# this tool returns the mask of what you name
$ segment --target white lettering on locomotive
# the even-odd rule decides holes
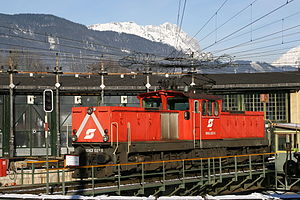
[[[96,129],[88,129],[86,132],[86,134],[84,138],[85,139],[92,139],[94,137]]]
[[[206,135],[216,135],[216,132],[205,132]]]
[[[85,151],[90,153],[94,153],[103,152],[103,149],[97,148],[92,148],[94,149],[88,148],[86,148]]]

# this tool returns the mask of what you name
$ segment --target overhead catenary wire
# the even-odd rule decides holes
[[[177,49],[178,45],[178,40],[179,42],[178,38],[180,37],[181,39],[180,33],[181,35],[182,26],[185,12],[186,4],[186,0],[184,0],[184,4],[181,16],[181,18],[178,31],[177,39],[175,49]]]
[[[266,49],[278,46],[288,45],[288,44],[300,42],[300,40],[293,40],[291,41],[286,41],[283,45],[281,42],[279,43],[268,45],[255,48],[248,49],[234,52],[232,52],[229,54],[235,55],[241,53],[250,52],[263,49]]]
[[[244,50],[244,54],[242,53],[230,54],[233,55],[235,57],[244,56],[253,55],[265,53],[278,51],[287,50],[291,50],[289,49],[294,48],[298,46],[292,46],[294,47],[289,47],[277,49],[273,49],[266,51],[260,51],[251,53],[247,52],[246,54]]]
[[[131,49],[127,48],[127,46],[124,50],[124,47],[116,47],[108,45],[105,45],[98,42],[92,42],[87,40],[85,41],[66,37],[58,35],[53,35],[49,33],[40,33],[40,32],[24,30],[22,28],[22,32],[27,32],[31,34],[34,34],[42,36],[46,38],[51,37],[58,38],[59,40],[63,40],[80,43],[80,44],[85,45],[90,44],[92,45],[110,49],[112,51],[117,51],[125,53],[126,52],[136,52],[145,54],[149,54],[151,52],[146,52],[138,51]],[[19,28],[11,27],[0,25],[0,28],[11,30],[21,31]],[[83,49],[86,50],[92,51],[91,49]],[[49,42],[43,41],[45,43],[49,44]],[[158,56],[166,56],[164,55],[155,55]],[[28,39],[33,39],[31,38],[25,38]],[[66,46],[65,43],[64,46]],[[79,46],[78,48],[80,48]]]
[[[253,58],[256,57],[264,57],[268,56],[281,55],[286,52],[282,52],[272,53],[266,52],[266,54],[262,53],[260,54],[256,53],[258,54],[244,55],[236,57],[238,59]],[[299,53],[300,53],[300,50],[296,50],[292,51],[289,51],[288,54]],[[274,52],[273,50],[272,52]],[[267,54],[268,53],[270,54]]]
[[[276,50],[265,51],[252,53],[248,54],[242,54],[234,57],[238,58],[245,57],[245,58],[254,56],[258,55],[262,56],[260,55],[270,55],[266,53],[271,53],[275,54],[277,52],[279,53],[286,52],[286,49],[290,49],[291,50],[290,46],[289,48],[285,48]],[[297,53],[299,53],[299,51],[288,51],[288,54]]]
[[[75,46],[71,45],[67,45],[60,43],[56,46],[65,47],[69,49],[74,49],[74,51],[83,50],[86,51],[84,54],[87,52],[94,52],[99,54],[93,54],[97,59],[104,56],[112,56],[110,60],[111,61],[118,61],[126,56],[127,55],[120,52],[113,53],[115,52],[108,52],[104,50],[102,51],[98,49],[93,49],[82,47]],[[24,37],[17,35],[12,35],[5,33],[0,33],[0,34],[4,35],[8,37],[16,38],[24,40],[27,40],[44,44],[48,44],[45,40],[41,40],[33,38]],[[50,49],[46,49],[38,47],[32,46],[26,46],[17,44],[5,43],[2,42],[1,44],[3,45],[21,48],[32,49],[47,51],[45,50],[51,51]],[[70,53],[74,54],[74,52],[66,52],[65,50],[57,49],[56,48],[55,52],[64,53]],[[85,61],[87,59],[81,59],[81,61]],[[130,54],[126,54],[128,55],[132,55],[132,53]],[[103,57],[101,60],[104,61]],[[87,63],[82,63],[83,65]],[[132,52],[135,53],[137,52]],[[80,52],[81,55],[81,51]]]
[[[253,58],[264,57],[268,57],[272,56],[281,55],[286,52],[279,52],[281,53],[275,53],[267,54],[255,55],[251,56],[239,57],[235,58],[238,59],[246,59]],[[300,52],[300,51],[296,51],[299,52]]]
[[[177,45],[179,34],[179,30],[180,32],[179,26],[180,22],[179,21],[180,17],[181,5],[181,0],[178,0],[179,4],[178,5],[178,10],[176,24],[177,29],[176,32],[176,47]]]
[[[61,43],[59,44],[55,44],[58,46],[74,49],[79,50],[79,49],[82,50],[94,52],[107,54],[114,55],[125,55],[123,54],[118,53],[120,52],[116,53],[112,53],[93,49],[81,47],[80,46],[76,46],[61,44]],[[6,34],[8,33],[1,33],[0,31],[0,35],[5,36],[11,37],[14,38],[18,38],[23,40],[27,40],[31,41],[45,44],[50,44],[46,42],[46,41],[34,39],[33,38],[29,38],[16,35]]]
[[[73,42],[77,42],[82,44],[86,44],[87,41],[72,39],[74,38],[68,38],[63,36],[57,35],[53,35],[50,33],[42,33],[34,31],[22,30],[23,31],[37,35],[39,35],[45,37],[53,37],[58,38],[62,40],[72,41]],[[120,50],[120,49],[121,48],[117,47],[106,45],[99,43],[91,42],[89,41],[90,43],[100,46],[113,49]],[[12,27],[11,27],[0,25],[0,28],[4,28],[6,29],[20,31],[20,29]],[[130,50],[129,48],[128,50]]]
[[[176,24],[177,28],[175,38],[176,42],[175,43],[175,49],[170,52],[172,53],[170,53],[166,56],[167,58],[171,56],[171,55],[175,53],[176,49],[178,49],[178,42],[180,37],[181,39],[180,32],[181,34],[181,29],[183,21],[185,11],[186,7],[186,0],[184,0],[184,4],[181,16],[181,19],[180,17],[181,7],[181,0],[179,0],[177,16],[177,22]],[[173,57],[176,57],[181,53],[177,52],[179,53]],[[180,21],[178,20],[180,19]]]
[[[274,40],[278,40],[282,37],[280,36],[276,36],[278,37],[275,37],[259,41],[256,41],[255,44],[268,42]],[[296,35],[299,35],[300,33],[300,31],[296,32],[284,35],[285,38]],[[296,42],[299,42],[300,40],[290,40],[292,41],[288,41],[283,43],[280,41],[280,45],[288,44]]]
[[[13,53],[20,53],[24,56],[35,58],[34,56],[46,57],[46,58],[50,60],[52,56],[54,60],[57,57],[55,56],[59,56],[59,58],[72,58],[80,60],[85,60],[98,61],[111,61],[113,60],[106,59],[102,57],[97,58],[93,56],[94,57],[88,57],[92,55],[85,55],[83,56],[79,54],[66,52],[60,52],[60,54],[56,55],[55,51],[54,54],[46,54],[37,52],[33,52],[31,51],[27,52],[26,50],[22,51],[14,51],[10,49],[0,49],[0,52]]]
[[[223,27],[225,25],[232,20],[238,16],[246,10],[257,1],[259,0],[255,0],[252,2],[247,6],[241,10],[239,11],[223,23],[220,25],[214,30],[213,30],[206,35],[200,39],[199,38],[199,42],[203,41],[205,39],[215,32],[216,31]]]
[[[257,22],[270,15],[275,12],[284,7],[290,3],[294,1],[295,0],[290,0],[286,2],[287,3],[282,4],[274,9],[263,15],[259,17],[253,21],[245,25],[238,29],[227,35],[207,46],[202,49],[203,51],[210,48],[215,45],[218,44],[219,44],[226,39],[232,36],[248,27]]]
[[[76,55],[76,53],[72,52],[60,52],[59,56],[61,57],[72,58],[83,60],[91,60],[97,62],[108,62],[117,61],[116,59],[112,58],[104,58],[102,57],[98,59],[94,57],[95,58],[89,58],[79,55],[80,56],[74,56],[74,54]],[[36,47],[31,47],[20,45],[9,44],[0,42],[0,44],[5,45],[9,45],[17,47],[25,48],[29,48],[39,50],[46,51],[47,49],[40,48]],[[14,52],[16,51],[10,50],[6,50],[7,53]],[[53,55],[53,63],[55,60],[55,55]],[[66,53],[67,54],[63,56],[62,53]],[[17,52],[21,52],[23,51],[17,50]],[[49,57],[49,61],[51,60]],[[24,49],[23,52],[25,52]],[[69,54],[69,56],[66,55]],[[4,51],[3,49],[2,51]],[[50,50],[49,52],[51,52]]]
[[[18,47],[23,48],[30,49],[34,49],[38,50],[47,51],[51,52],[49,49],[41,48],[40,47],[28,46],[16,44],[12,44],[1,42],[0,43],[0,44],[8,46]],[[63,53],[76,54],[73,52],[63,51],[57,52],[59,51],[53,51],[53,52],[58,53]],[[19,49],[15,50],[11,49],[10,51],[27,51],[23,49],[21,50]],[[99,55],[94,55],[97,56],[101,56]]]
[[[300,24],[284,29],[285,30],[276,31],[272,33],[259,37],[256,38],[251,41],[247,41],[242,43],[237,44],[233,46],[222,49],[211,51],[214,53],[218,53],[232,49],[244,46],[251,45],[258,43],[259,43],[272,40],[277,39],[282,37],[282,35],[281,35],[278,37],[273,38],[269,39],[264,39],[266,38],[275,35],[280,34],[283,32],[288,31],[293,29],[298,28],[300,27]],[[292,36],[292,35],[299,34],[299,32],[294,32],[296,33],[291,33],[283,35],[283,37]]]
[[[280,66],[298,66],[299,64],[298,63],[286,62],[276,62],[276,61],[272,63],[273,65]]]
[[[187,0],[184,0],[184,4],[183,8],[180,22],[179,27],[179,33],[181,33],[182,26],[185,12],[186,6],[186,4]]]
[[[216,13],[218,13],[227,2],[229,0],[224,0],[224,1],[221,5],[216,11],[204,24],[193,36],[189,41],[189,43],[207,26],[211,20],[215,17]]]
[[[90,49],[89,47],[80,47],[77,49],[81,48],[79,49],[87,52],[82,53],[86,56],[80,60],[85,60],[84,58],[88,59],[88,56],[85,55],[89,54],[95,56],[95,60],[99,60],[97,59],[102,55],[98,55],[95,53],[108,54],[104,56],[112,56],[112,59],[117,59],[113,61],[115,61],[119,58],[121,58],[117,56],[122,56],[122,54],[118,54],[121,48],[115,47],[115,49],[110,49],[110,52],[103,51],[97,50]],[[267,41],[278,39],[278,37],[276,38],[271,38],[267,40],[263,41],[263,39],[260,40],[262,41],[258,41],[257,38],[254,38],[254,42],[250,44],[258,44]],[[284,29],[282,27],[281,32],[281,37],[284,44],[286,44],[290,42],[291,41],[283,41],[284,36],[285,37],[289,35],[287,35],[282,34],[284,33]],[[224,50],[225,51],[232,50],[236,48],[248,46],[243,43],[241,46],[228,49]],[[77,48],[77,45],[66,45],[65,47],[74,49]],[[81,43],[82,44],[86,44],[87,41],[78,40],[74,39],[77,41]],[[45,35],[44,33],[40,35],[44,36],[42,37],[48,37],[48,36],[52,37],[56,37],[57,36]],[[178,16],[177,21],[179,26],[181,26],[179,15],[176,16]],[[70,53],[65,50],[62,50],[61,53],[66,53],[64,52]],[[63,42],[62,44],[57,44],[63,47],[64,46]],[[290,0],[292,1],[287,1],[288,4],[293,1],[295,0]],[[216,26],[215,30],[216,30],[221,26]],[[183,16],[181,16],[181,23],[183,20]],[[23,31],[17,28],[14,30]],[[57,50],[53,50],[58,52],[60,51],[58,48]],[[27,48],[31,49],[31,47],[25,47],[23,48]],[[49,44],[45,40],[44,43]],[[224,4],[228,1],[224,1],[223,4]],[[250,31],[252,32],[253,30],[253,33],[255,29],[254,29]],[[295,35],[299,33],[293,33]],[[257,43],[254,43],[256,39]],[[233,53],[229,53],[233,55],[235,54]],[[258,1],[256,0],[251,3]],[[231,39],[230,37],[226,39]],[[47,49],[49,50],[47,51],[53,51],[51,50]],[[91,54],[93,52],[96,54]],[[215,53],[220,53],[222,52],[217,52]],[[244,56],[248,54],[243,54]],[[182,2],[181,0],[178,2]],[[215,12],[215,16],[216,18],[216,14]],[[25,39],[29,39],[31,38],[27,38]],[[94,58],[90,58],[91,60]],[[281,20],[284,19],[283,17]],[[252,50],[253,48],[249,49]],[[216,52],[212,51],[214,53]],[[92,43],[95,44],[97,43]],[[61,58],[63,57],[62,55]]]
[[[250,33],[252,32],[252,34],[257,31],[270,26],[280,22],[282,21],[282,19],[286,20],[291,17],[293,17],[300,14],[300,11],[299,11],[297,12],[296,12],[286,17],[279,19],[263,25],[259,27],[243,33],[236,35],[235,37],[229,38],[223,41],[223,42],[227,42],[233,40],[234,40],[240,37]]]

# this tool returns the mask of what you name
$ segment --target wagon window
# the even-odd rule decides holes
[[[208,101],[208,105],[207,108],[208,106],[207,111],[207,115],[210,116],[212,115],[212,101]]]
[[[202,101],[202,114],[203,116],[207,115],[207,112],[206,101]]]
[[[196,101],[194,101],[194,111],[195,113],[199,113],[199,103],[196,99]]]
[[[219,104],[216,100],[214,103],[214,115],[217,116],[219,115]]]
[[[168,110],[189,110],[189,103],[188,98],[176,97],[171,97],[169,98],[168,98],[167,102],[168,106]]]
[[[161,104],[162,103],[160,98],[146,98],[144,99],[143,100],[143,104],[144,108],[148,109],[152,109],[157,110],[160,108]]]

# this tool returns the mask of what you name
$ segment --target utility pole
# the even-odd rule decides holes
[[[101,74],[101,82],[100,86],[101,90],[101,104],[103,107],[104,103],[104,90],[105,86],[104,81],[104,75],[107,75],[107,73],[108,72],[104,71],[104,66],[102,62],[101,65],[101,70],[99,74],[100,76]]]
[[[297,65],[298,71],[300,71],[300,58],[298,58],[295,64]]]
[[[55,103],[56,111],[56,124],[57,142],[57,153],[56,153],[59,158],[61,151],[61,135],[60,130],[61,132],[60,125],[60,105],[59,90],[61,85],[59,81],[59,74],[62,73],[59,66],[59,56],[57,52],[56,54],[56,64],[54,72],[56,77],[56,81],[55,85],[56,91],[55,89],[56,97],[56,105]]]
[[[9,51],[9,59],[8,63],[9,67],[8,71],[9,75],[9,87],[10,105],[10,121],[9,146],[9,157],[13,157],[15,154],[15,142],[14,123],[14,90],[15,86],[13,82],[13,73],[16,73],[16,71],[14,68],[14,64],[12,58],[12,51]]]
[[[44,126],[45,134],[46,152],[46,193],[49,194],[49,139],[48,134],[49,130],[48,119],[48,113],[51,113],[53,110],[53,91],[50,89],[46,89],[43,93],[43,107],[45,114],[45,121]]]

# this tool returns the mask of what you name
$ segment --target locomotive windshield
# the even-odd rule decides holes
[[[189,110],[189,103],[188,98],[182,97],[170,97],[170,99],[169,97],[167,101],[168,109],[169,110]]]
[[[162,103],[161,98],[144,98],[143,100],[143,104],[144,108],[148,109],[152,109],[157,110],[160,108],[161,104]]]

